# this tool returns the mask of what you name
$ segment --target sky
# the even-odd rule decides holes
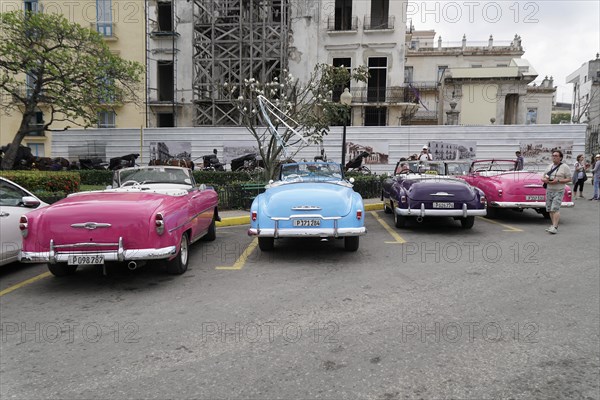
[[[521,38],[525,53],[522,58],[527,59],[539,75],[535,82],[539,84],[546,76],[554,78],[554,84],[557,88],[556,102],[572,103],[573,84],[566,84],[566,77],[586,62],[596,58],[596,53],[600,52],[600,0],[567,1],[569,0],[507,1],[429,1],[408,0],[407,15],[416,30],[436,30],[435,45],[440,34],[443,42],[460,42],[464,33],[468,41],[487,42],[491,33],[495,41],[510,42],[517,33]]]

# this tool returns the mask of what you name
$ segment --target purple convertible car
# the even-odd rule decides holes
[[[407,162],[398,162],[393,176],[383,181],[382,197],[385,213],[393,213],[396,227],[401,228],[406,225],[408,218],[413,218],[420,223],[424,218],[435,217],[451,217],[461,222],[462,229],[471,229],[474,224],[475,216],[486,216],[486,198],[482,191],[468,184],[463,180],[448,175],[448,165],[442,162]]]

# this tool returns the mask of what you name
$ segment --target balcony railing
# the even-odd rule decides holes
[[[437,90],[439,84],[435,81],[414,81],[406,82],[405,80],[404,84],[408,87],[409,85],[416,89],[420,91],[423,90]]]
[[[386,18],[382,17],[378,17],[364,16],[364,31],[375,30],[394,30],[394,24],[395,20],[394,15]]]
[[[354,16],[347,18],[342,18],[336,17],[333,15],[328,16],[327,30],[330,32],[356,31],[358,30],[358,17]]]
[[[407,87],[397,86],[399,87],[378,87],[356,88],[351,89],[352,99],[352,103],[385,103],[389,104],[394,103],[415,103],[418,101],[416,97],[415,91]]]
[[[108,40],[116,40],[117,38],[115,31],[116,27],[115,23],[111,21],[99,21],[95,22],[90,22],[90,29],[97,31],[103,37]]]

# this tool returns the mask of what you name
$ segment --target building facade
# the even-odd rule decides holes
[[[573,97],[571,113],[573,123],[584,123],[591,126],[600,125],[600,54],[597,53],[595,59],[585,62],[575,71],[566,77],[566,83],[573,83]]]
[[[69,21],[97,31],[103,36],[111,51],[125,59],[139,62],[143,66],[146,60],[145,47],[145,9],[144,2],[133,2],[122,0],[84,0],[76,2],[65,0],[3,0],[0,4],[0,11],[5,12],[21,10],[36,12],[63,14]],[[98,128],[125,127],[137,127],[146,126],[145,108],[133,103],[129,103],[110,111],[106,111],[99,114]],[[22,144],[31,148],[34,155],[39,156],[50,156],[52,136],[52,132],[39,130],[26,136]],[[19,128],[22,117],[20,113],[14,112],[9,115],[0,112],[0,144],[4,145],[11,142]],[[43,104],[37,112],[36,119],[32,124],[42,126],[47,115]],[[57,122],[52,124],[51,129],[59,129],[64,128],[66,123]],[[145,97],[143,85],[137,96],[143,101]],[[27,77],[23,76],[24,88],[27,84]]]

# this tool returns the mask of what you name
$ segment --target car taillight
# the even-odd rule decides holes
[[[501,197],[503,193],[503,191],[504,190],[500,189],[498,191],[498,196]]]
[[[356,217],[359,221],[362,217],[362,210],[357,210],[356,215]]]
[[[256,221],[257,219],[257,213],[256,211],[252,211],[251,213],[251,217],[252,221]]]
[[[480,198],[480,203],[484,205],[487,205],[487,201],[486,197],[482,195]]]
[[[405,195],[401,196],[401,201],[402,203],[406,203],[407,201],[407,200]]]
[[[19,226],[21,233],[24,238],[28,236],[28,221],[27,217],[23,215],[23,216],[20,217]]]
[[[155,217],[155,221],[156,231],[159,235],[162,235],[164,232],[164,218],[162,214],[163,213],[157,213]]]

